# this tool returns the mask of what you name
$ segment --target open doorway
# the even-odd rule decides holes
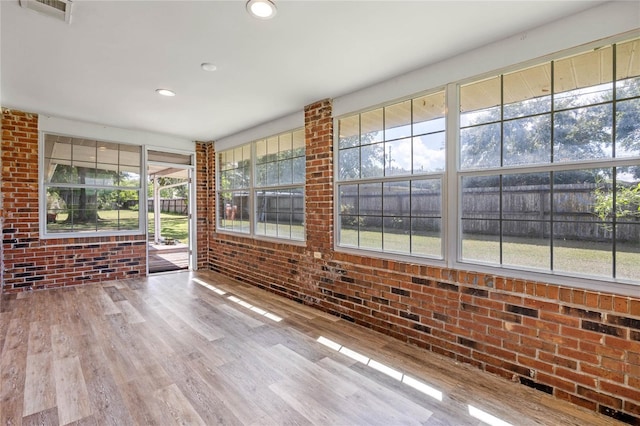
[[[192,236],[192,177],[193,171],[191,155],[187,155],[155,151],[149,150],[147,163],[148,191],[147,221],[148,227],[148,265],[149,273],[168,272],[191,268],[194,242]]]

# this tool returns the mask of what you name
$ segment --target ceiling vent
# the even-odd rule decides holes
[[[68,23],[72,22],[71,21],[72,0],[19,0],[21,7],[29,9],[50,16]]]

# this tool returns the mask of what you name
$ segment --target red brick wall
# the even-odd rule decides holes
[[[333,251],[333,144],[330,101],[322,101],[305,108],[307,159],[306,206],[307,246],[256,240],[248,237],[219,234],[211,228],[208,260],[211,269],[342,317],[353,322],[523,384],[579,405],[631,423],[640,423],[640,296],[635,298],[541,283],[342,253]],[[213,181],[208,194],[213,194]]]
[[[215,211],[215,196],[213,196],[213,183],[215,180],[214,173],[209,173],[209,170],[215,170],[215,154],[212,143],[198,142],[196,144],[196,222],[197,244],[196,252],[197,256],[197,265],[198,269],[209,269],[209,263],[208,255],[209,249],[209,239],[211,230],[215,225],[214,215]]]
[[[2,287],[5,292],[57,287],[144,275],[146,271],[146,236],[70,238],[45,240],[39,238],[38,152],[38,115],[2,108],[2,144],[1,148],[2,172],[2,241],[4,269]]]

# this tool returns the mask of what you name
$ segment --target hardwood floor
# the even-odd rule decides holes
[[[479,409],[494,417],[496,424],[609,425],[620,424],[613,420],[558,401],[549,396],[399,342],[321,312],[209,272],[196,273],[182,272],[137,279],[40,292],[5,295],[0,313],[0,416],[1,425],[130,425],[134,424],[265,425],[297,424],[344,425],[477,425],[485,423],[469,414]]]

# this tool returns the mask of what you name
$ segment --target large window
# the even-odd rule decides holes
[[[88,233],[113,234],[142,232],[139,205],[141,189],[141,146],[136,146],[48,134],[44,135],[44,146],[43,191],[45,199],[41,205],[47,209],[43,212],[44,236],[58,236],[71,234],[84,235]]]
[[[304,131],[296,130],[253,142],[240,147],[220,152],[218,156],[219,183],[218,195],[219,205],[218,224],[219,230],[245,233],[259,236],[280,238],[294,240],[305,240],[304,219],[304,190],[306,161]]]
[[[339,119],[337,187],[338,197],[338,245],[384,252],[443,258],[442,235],[442,197],[443,175],[445,168],[445,101],[444,92],[439,92]]]
[[[636,40],[606,47],[460,86],[460,103],[459,180],[460,184],[460,261],[561,273],[567,275],[639,281],[640,277],[640,76],[640,41]]]

